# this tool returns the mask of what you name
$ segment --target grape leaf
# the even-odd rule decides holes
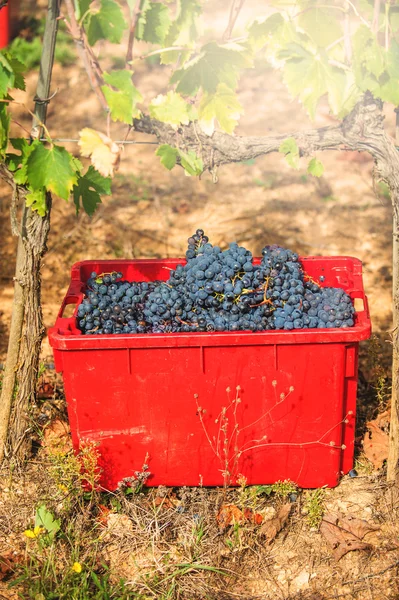
[[[194,107],[186,102],[177,92],[169,91],[167,95],[160,95],[153,99],[149,107],[150,117],[169,124],[176,129],[181,123],[186,125],[190,122],[196,119],[196,111]]]
[[[198,33],[197,20],[202,11],[201,3],[197,0],[177,0],[176,14],[175,18],[172,22],[164,42],[165,48],[174,45],[185,46],[190,45],[198,38]],[[168,51],[161,54],[161,64],[170,64],[175,63],[180,53],[181,59],[181,65],[189,58],[190,52],[172,51]]]
[[[96,170],[104,177],[113,176],[114,172],[118,167],[120,159],[120,147],[108,137],[100,132],[89,128],[85,128],[79,132],[80,138],[78,144],[80,146],[82,156],[91,157],[91,161]]]
[[[183,68],[175,71],[170,81],[172,84],[177,83],[176,91],[185,95],[193,95],[201,88],[206,92],[211,93],[215,93],[220,82],[224,83],[232,89],[236,88],[241,69],[252,67],[252,62],[245,47],[238,44],[231,44],[219,45],[215,42],[210,42],[203,46],[200,53],[185,64]]]
[[[105,194],[109,195],[111,192],[110,185],[112,179],[103,177],[103,176],[91,166],[83,176],[79,176],[77,183],[73,188],[73,196],[77,214],[78,214],[82,204],[84,210],[89,216],[93,215],[97,207],[101,202],[100,194]]]
[[[26,70],[25,65],[17,59],[12,57],[8,53],[8,60],[13,71],[14,75],[13,88],[21,90],[25,90],[26,88],[24,79],[23,74]]]
[[[385,63],[383,51],[381,47],[378,43],[375,37],[367,26],[362,24],[356,31],[352,38],[353,54],[353,63],[356,80],[359,87],[364,91],[368,90],[365,80],[366,76],[371,74],[378,79],[384,71],[385,67]]]
[[[279,152],[285,155],[285,159],[290,166],[295,169],[299,169],[299,149],[297,145],[296,140],[292,137],[286,139],[281,143],[279,148]]]
[[[250,45],[255,52],[261,49],[270,39],[272,35],[276,35],[279,29],[284,23],[284,17],[279,13],[274,13],[263,21],[254,21],[249,28],[248,33],[248,40]]]
[[[231,134],[234,130],[243,111],[243,108],[239,101],[235,92],[226,85],[221,83],[214,94],[209,94],[205,92],[201,100],[199,108],[199,122],[202,130],[208,135],[212,135],[214,130],[214,126],[215,118],[219,123],[220,127],[226,132]]]
[[[389,14],[389,21],[393,32],[396,33],[399,31],[399,6],[395,6],[397,7],[391,5],[390,11]]]
[[[13,153],[7,153],[4,158],[5,161],[9,170],[13,172],[17,170],[19,167],[21,163],[21,156]]]
[[[30,155],[35,148],[40,145],[40,141],[35,140],[30,144],[23,138],[11,138],[10,141],[13,147],[22,153],[18,155],[13,154],[12,165],[14,172],[14,179],[17,184],[21,185],[25,185],[28,181],[27,170],[27,160]]]
[[[33,190],[28,188],[29,191],[26,196],[25,201],[27,206],[38,213],[41,217],[45,216],[47,212],[46,195],[45,189],[43,188],[37,190]]]
[[[0,99],[2,99],[7,95],[8,89],[12,87],[13,75],[13,74],[6,70],[0,62]]]
[[[317,7],[310,7],[310,9],[302,12],[298,18],[298,23],[302,30],[303,29],[316,45],[324,48],[328,46],[338,39],[343,35],[342,29],[337,19],[332,16],[328,11]]]
[[[85,14],[89,8],[93,0],[75,0],[75,15],[77,20],[79,21]]]
[[[175,64],[178,60],[180,65],[184,65],[188,60],[191,56],[193,51],[189,48],[186,50],[176,50],[172,48],[166,50],[160,54],[160,63],[164,65]]]
[[[9,89],[16,89],[25,90],[25,83],[23,73],[26,70],[24,65],[17,59],[11,56],[9,52],[0,53],[0,98],[4,98],[7,94]]]
[[[324,166],[322,162],[316,158],[314,157],[309,161],[307,171],[310,174],[316,177],[320,177],[323,175],[324,171]]]
[[[299,97],[311,117],[314,118],[318,101],[327,91],[327,79],[330,71],[326,56],[321,53],[315,56],[302,47],[297,52],[297,58],[292,58],[286,61],[284,68],[284,80],[291,94]]]
[[[45,188],[67,201],[73,186],[77,181],[76,169],[74,167],[71,154],[62,147],[57,145],[47,148],[40,142],[32,151],[27,159],[27,177],[30,187],[34,190],[38,190]]]
[[[161,164],[170,170],[175,166],[177,159],[179,153],[177,149],[172,147],[167,144],[162,144],[156,151],[156,155],[160,157]]]
[[[10,122],[11,118],[8,112],[6,103],[0,103],[0,157],[4,157],[8,144],[8,139]]]
[[[185,174],[190,175],[200,175],[203,171],[203,162],[201,158],[197,156],[195,152],[191,150],[187,153],[182,152],[184,151],[179,150],[180,162],[185,171]]]
[[[333,113],[340,118],[342,118],[348,114],[359,100],[361,95],[361,92],[356,83],[354,75],[352,71],[345,71],[339,68],[332,67],[329,70],[326,80],[329,104]]]
[[[137,22],[135,33],[136,38],[150,43],[159,44],[163,43],[170,27],[170,19],[168,7],[162,4],[143,0],[141,7],[140,16]]]
[[[177,148],[174,148],[167,144],[162,144],[157,150],[155,154],[161,158],[161,162],[169,171],[173,168],[178,160],[185,171],[185,175],[200,175],[203,171],[203,163],[201,158],[197,156],[195,152],[191,150],[186,153]]]
[[[373,0],[358,0],[360,13],[367,19],[372,20],[373,16],[374,8],[374,4]]]
[[[380,84],[378,92],[375,93],[375,95],[385,102],[389,102],[397,106],[399,105],[399,79],[389,78],[387,77],[384,83]]]
[[[399,44],[394,38],[391,42],[391,45],[387,53],[386,58],[386,69],[391,78],[399,79]]]
[[[72,157],[72,161],[75,169],[78,173],[79,174],[81,173],[83,169],[83,165],[82,163],[77,157],[73,156]]]
[[[16,84],[16,76],[8,54],[4,52],[0,52],[0,100],[8,95],[8,90],[13,88],[18,87],[18,81]],[[22,64],[17,61],[15,59],[15,63]]]
[[[26,162],[30,154],[40,142],[38,140],[34,140],[30,146],[24,138],[12,138],[10,141],[13,147],[21,152],[21,154],[7,154],[7,163],[10,170],[14,172],[14,181],[19,185],[27,184],[28,178],[26,171]]]
[[[140,111],[136,106],[138,102],[142,101],[142,95],[134,86],[132,80],[132,72],[127,70],[121,70],[110,73],[104,73],[103,77],[108,86],[102,86],[102,90],[110,109],[112,120],[126,123],[130,125],[133,124],[133,119],[140,116]]]
[[[88,43],[92,46],[99,40],[104,39],[114,43],[120,43],[125,29],[126,29],[127,25],[124,15],[118,3],[113,0],[101,0],[100,10],[94,14],[90,14],[87,16],[88,24],[87,29]]]

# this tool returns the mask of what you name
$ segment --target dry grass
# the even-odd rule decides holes
[[[0,598],[61,598],[78,599],[95,598],[180,599],[184,600],[227,599],[269,599],[324,600],[336,598],[372,599],[397,598],[399,593],[398,569],[399,565],[399,491],[385,483],[381,475],[369,474],[353,479],[345,477],[337,488],[325,491],[322,501],[324,510],[357,517],[380,526],[368,539],[372,550],[350,552],[337,562],[317,527],[309,525],[307,492],[300,491],[293,505],[288,522],[272,543],[267,544],[259,526],[249,522],[237,522],[221,529],[217,516],[222,503],[232,504],[241,509],[250,508],[266,520],[273,517],[280,506],[287,502],[286,489],[280,485],[269,494],[260,487],[222,490],[201,488],[145,488],[133,494],[89,492],[82,490],[72,457],[51,459],[42,449],[24,471],[11,473],[3,467],[0,483],[0,555],[15,555],[16,561],[0,583]],[[32,527],[36,508],[42,503],[61,523],[61,529],[52,543],[26,538],[22,532]],[[82,565],[81,574],[71,570],[75,561]],[[60,485],[59,468],[65,469],[64,485]]]

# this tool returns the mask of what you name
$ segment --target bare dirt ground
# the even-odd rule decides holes
[[[207,173],[200,180],[186,177],[178,167],[170,173],[160,165],[153,145],[126,146],[121,165],[114,182],[112,196],[106,198],[91,221],[86,215],[75,216],[73,205],[55,199],[47,254],[43,261],[43,311],[46,328],[54,324],[63,297],[67,289],[71,265],[79,260],[105,258],[171,257],[184,255],[187,237],[201,226],[215,243],[225,247],[231,240],[244,244],[257,256],[265,244],[278,243],[305,255],[354,256],[363,260],[365,290],[368,296],[374,331],[381,343],[362,343],[359,388],[359,414],[363,423],[385,407],[389,388],[392,251],[391,204],[384,190],[372,184],[372,162],[365,156],[349,153],[326,153],[320,157],[327,168],[320,181],[305,174],[305,160],[300,171],[293,171],[278,154],[260,158],[252,164],[229,165],[219,171],[217,185]],[[365,534],[366,547],[350,552],[338,560],[319,527],[310,524],[306,491],[299,495],[281,532],[269,543],[250,522],[219,529],[217,515],[223,499],[218,491],[177,489],[175,499],[154,513],[156,492],[120,500],[121,506],[99,534],[100,555],[112,571],[115,581],[119,575],[130,583],[131,597],[142,592],[141,598],[213,598],[325,600],[336,598],[374,600],[399,597],[399,557],[398,494],[361,454],[361,429],[358,442],[358,478],[345,477],[337,488],[326,491],[321,503],[324,513],[360,519],[376,527]],[[0,486],[0,554],[28,552],[22,532],[31,524],[37,504],[44,500],[62,515],[67,501],[49,473],[45,474],[49,458],[41,448],[25,473],[10,474],[3,470]],[[266,64],[244,75],[239,98],[246,108],[237,135],[287,133],[312,126],[297,101],[291,101],[281,80]],[[74,138],[83,126],[105,129],[104,120],[79,64],[67,68],[55,67],[53,89],[59,90],[49,109],[48,126],[53,137]],[[11,312],[16,240],[12,238],[9,223],[10,190],[0,182],[0,362],[4,362]],[[162,582],[178,565],[196,560],[228,572],[230,577],[196,570],[183,576],[170,594],[147,579],[157,572]],[[168,74],[157,65],[139,64],[135,78],[146,100],[165,89]],[[266,521],[274,518],[288,498],[274,494],[258,501],[256,509]],[[19,93],[16,100],[30,104],[38,73],[30,73],[27,94]],[[29,130],[30,118],[22,105],[15,106],[15,120]],[[240,492],[229,491],[228,501],[240,507],[253,506]],[[57,387],[50,408],[51,416],[62,411],[62,392]],[[0,584],[0,598],[17,598],[16,593],[8,588],[10,572]],[[327,125],[332,122],[326,106],[322,106],[315,124]],[[45,338],[42,355],[44,363],[52,362],[51,350]],[[71,554],[65,547],[60,556],[60,568],[68,564]],[[80,511],[91,527],[98,515]],[[387,124],[393,134],[393,112],[387,111]],[[198,517],[205,529],[198,546]],[[134,134],[134,140],[152,143],[151,138]],[[113,124],[112,135],[120,140],[121,129]],[[19,597],[30,597],[22,584]],[[77,144],[66,144],[67,148],[77,153]],[[20,135],[20,127],[13,125],[15,133]]]

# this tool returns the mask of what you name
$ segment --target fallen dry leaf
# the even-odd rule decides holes
[[[375,420],[376,424],[382,429],[384,430],[384,428],[388,426],[390,422],[390,411],[387,410],[378,414]]]
[[[360,519],[351,515],[347,515],[341,522],[345,524],[345,529],[348,529],[352,534],[361,539],[369,533],[379,530],[381,528],[377,525],[374,525],[363,519]]]
[[[346,553],[356,550],[368,550],[372,548],[372,544],[362,541],[364,536],[371,532],[376,531],[379,527],[368,522],[351,516],[342,517],[329,513],[324,516],[320,527],[320,531],[325,538],[327,542],[331,547],[336,560],[340,560]]]
[[[99,513],[97,517],[97,520],[101,525],[106,526],[108,525],[109,517],[110,514],[113,513],[112,509],[111,509],[106,506],[102,504],[99,504],[98,507]]]
[[[158,506],[164,509],[173,509],[180,505],[181,501],[177,498],[175,493],[171,493],[170,495],[166,496],[156,496],[154,502],[155,506]]]
[[[263,517],[260,513],[255,513],[253,510],[249,508],[245,508],[243,512],[244,516],[247,521],[257,525],[260,525],[263,521]]]
[[[289,516],[291,510],[292,504],[284,504],[279,510],[275,518],[267,521],[261,526],[260,530],[260,534],[265,537],[267,542],[271,543],[283,527]]]
[[[363,445],[363,450],[366,457],[374,466],[377,469],[382,468],[384,461],[388,458],[389,436],[381,429],[380,424],[386,421],[381,421],[381,417],[366,423],[368,431],[364,436]]]
[[[14,554],[13,552],[9,552],[0,556],[0,581],[6,580],[10,576],[15,572],[15,567],[20,564],[24,561],[23,555],[19,554]]]
[[[220,509],[217,516],[217,520],[220,528],[224,529],[231,525],[238,523],[242,524],[248,522],[259,525],[263,521],[263,517],[249,508],[242,510],[233,504],[223,504]]]
[[[44,438],[42,445],[49,455],[53,455],[66,454],[72,450],[72,444],[69,427],[67,423],[58,419],[56,419],[49,424],[44,430]]]
[[[45,380],[41,380],[39,383],[37,391],[37,395],[39,399],[44,399],[53,398],[54,394],[54,385],[50,382]]]
[[[224,529],[231,525],[238,523],[242,523],[245,521],[245,517],[242,511],[236,505],[232,504],[223,504],[220,509],[217,515],[217,520],[220,528]]]

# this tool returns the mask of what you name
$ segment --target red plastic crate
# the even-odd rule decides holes
[[[358,352],[359,341],[370,337],[371,326],[366,297],[363,290],[361,261],[348,257],[308,257],[301,259],[305,272],[316,280],[324,274],[324,286],[342,287],[353,299],[361,299],[362,309],[355,314],[355,327],[344,329],[314,329],[286,331],[155,334],[82,335],[76,327],[76,317],[63,317],[67,305],[78,305],[82,300],[86,282],[92,271],[100,272],[121,271],[126,279],[132,281],[168,280],[169,269],[185,263],[184,259],[144,260],[85,261],[73,265],[70,285],[54,327],[49,330],[49,339],[54,351],[56,370],[62,372],[74,447],[87,440],[98,441],[103,472],[101,482],[104,488],[114,491],[121,480],[140,470],[147,453],[150,475],[147,485],[223,485],[223,463],[211,447],[223,438],[219,413],[232,402],[238,385],[240,402],[234,418],[234,403],[228,407],[231,469],[240,452],[234,474],[244,474],[249,484],[266,484],[287,478],[306,488],[336,485],[342,475],[352,468],[354,445]],[[238,434],[232,434],[236,417]],[[204,410],[201,423],[198,406]]]
[[[0,49],[4,48],[8,45],[9,41],[9,12],[7,4],[0,9]]]

